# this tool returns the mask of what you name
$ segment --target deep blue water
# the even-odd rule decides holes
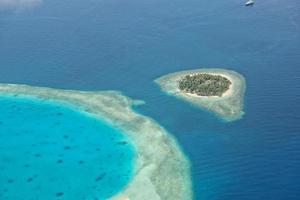
[[[105,199],[122,190],[131,178],[133,173],[134,154],[134,148],[130,145],[130,141],[121,133],[98,120],[57,104],[42,102],[38,100],[7,97],[0,97],[0,199],[15,200],[63,199],[68,200],[80,199],[84,200],[93,199]]]
[[[137,109],[138,111],[155,119],[176,137],[191,160],[195,195],[195,199],[225,200],[240,199],[300,199],[300,193],[300,15],[300,0],[257,0],[253,7],[244,7],[244,1],[238,0],[216,1],[192,0],[103,0],[99,1],[91,0],[45,0],[42,5],[30,11],[13,13],[7,12],[0,14],[0,82],[21,83],[62,88],[88,90],[97,90],[116,89],[131,97],[145,100],[147,104]],[[247,78],[247,92],[245,98],[245,110],[246,114],[242,120],[231,123],[225,123],[211,114],[194,108],[188,104],[162,94],[159,89],[152,81],[159,76],[175,71],[196,68],[200,66],[228,68],[242,73]]]

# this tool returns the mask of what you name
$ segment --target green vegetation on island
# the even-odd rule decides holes
[[[223,93],[224,93],[228,90],[231,83],[228,79],[224,77],[219,75],[215,75],[204,73],[199,73],[195,74],[190,74],[183,77],[179,82],[179,89],[182,91],[201,96],[217,96],[221,97]]]

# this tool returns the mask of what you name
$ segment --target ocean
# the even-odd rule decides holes
[[[291,200],[300,198],[300,103],[300,1],[293,0],[256,1],[254,7],[244,7],[244,1],[239,0],[217,1],[191,0],[129,0],[64,0],[44,0],[40,5],[30,10],[0,12],[0,83],[18,83],[67,89],[90,90],[119,90],[131,98],[144,100],[146,104],[136,108],[138,112],[153,118],[174,135],[191,161],[195,199],[223,200],[242,199],[286,199]],[[245,116],[241,120],[229,123],[223,121],[212,114],[196,108],[186,103],[164,94],[152,81],[157,77],[180,70],[195,69],[202,67],[224,68],[234,70],[244,75],[247,82],[247,88],[245,96]]]

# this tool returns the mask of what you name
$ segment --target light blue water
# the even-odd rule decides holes
[[[298,200],[300,195],[300,116],[300,0],[257,0],[253,7],[244,7],[244,1],[238,0],[215,1],[195,0],[75,0],[45,0],[41,6],[31,11],[14,13],[2,13],[0,17],[0,82],[26,83],[34,85],[87,90],[117,89],[132,97],[145,100],[146,104],[137,110],[154,118],[176,137],[192,161],[192,172],[194,184],[195,199],[223,200],[244,199],[279,199]],[[198,110],[185,103],[162,94],[152,81],[159,76],[176,71],[194,68],[200,66],[230,68],[243,74],[247,80],[245,116],[242,120],[232,123],[224,123],[209,113]]]
[[[64,199],[69,200],[80,199],[84,200],[97,199],[105,199],[122,190],[132,177],[133,169],[134,151],[127,138],[121,133],[100,121],[57,104],[42,102],[38,100],[22,99],[18,99],[11,97],[0,97],[0,199],[17,200]]]

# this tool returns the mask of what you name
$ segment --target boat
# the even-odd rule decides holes
[[[245,6],[252,6],[254,3],[254,1],[252,0],[248,0],[245,4]]]

